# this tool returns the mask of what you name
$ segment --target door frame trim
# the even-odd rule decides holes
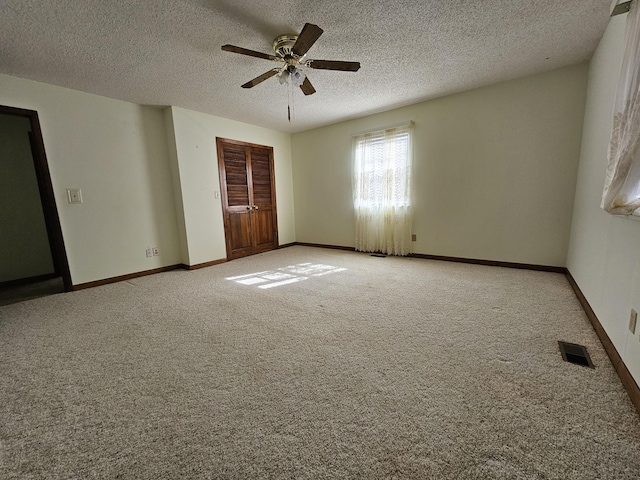
[[[73,291],[73,286],[64,241],[48,164],[38,115],[37,111],[0,105],[0,114],[29,118],[31,130],[30,135],[32,147],[32,154],[40,195],[48,238],[55,270],[55,273],[61,276],[63,280],[65,291]]]

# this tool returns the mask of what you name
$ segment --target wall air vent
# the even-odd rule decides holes
[[[567,362],[589,367],[591,368],[595,368],[591,360],[586,347],[576,344],[558,341],[563,360]]]

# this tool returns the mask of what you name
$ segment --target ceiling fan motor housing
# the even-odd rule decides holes
[[[274,39],[273,43],[273,47],[275,56],[284,61],[294,60],[294,55],[292,49],[295,43],[299,36],[295,34],[284,34],[286,35],[281,35]]]

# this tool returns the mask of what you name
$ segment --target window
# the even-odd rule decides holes
[[[354,203],[356,219],[356,250],[370,252],[379,252],[395,255],[405,255],[410,253],[412,213],[411,204],[411,197],[412,127],[408,125],[368,133],[354,137]]]
[[[610,213],[620,215],[640,215],[640,2],[634,1],[631,5],[627,18],[627,22],[624,55],[616,94],[614,119],[609,151],[607,172],[601,207]]]

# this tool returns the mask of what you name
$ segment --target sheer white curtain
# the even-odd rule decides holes
[[[640,214],[640,0],[634,0],[627,16],[627,21],[624,57],[616,96],[613,127],[609,149],[608,165],[601,207],[609,213],[623,215]]]
[[[411,124],[365,134],[354,137],[354,201],[356,221],[356,250],[370,252],[381,252],[392,255],[407,255],[411,250],[411,231],[412,219],[411,196],[412,130]]]

